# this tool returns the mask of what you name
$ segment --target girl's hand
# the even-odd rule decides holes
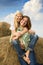
[[[15,36],[15,33],[12,37],[12,40],[15,40],[19,38],[17,34]]]
[[[29,33],[33,35],[35,34],[35,31],[31,30],[29,30]]]
[[[16,36],[11,39],[14,40],[18,39],[18,37]]]
[[[18,32],[14,33],[13,32],[12,39],[15,40],[19,38],[21,34]]]
[[[20,34],[22,33],[18,32],[17,31],[16,36],[18,36],[18,38],[22,35]]]
[[[21,32],[16,32],[12,35],[15,36],[20,37],[21,36]]]

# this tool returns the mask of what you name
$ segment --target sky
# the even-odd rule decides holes
[[[0,22],[5,21],[11,24],[12,26],[13,23],[11,22],[15,20],[14,19],[15,12],[20,11],[24,14],[22,15],[26,15],[30,17],[32,25],[32,30],[34,30],[38,36],[43,37],[43,0],[0,0]]]
[[[27,0],[0,0],[0,18],[4,18],[3,17],[10,14],[11,13],[13,13],[17,10],[21,10],[25,2],[29,1]]]

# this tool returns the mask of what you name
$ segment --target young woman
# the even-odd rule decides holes
[[[19,26],[20,22],[23,17],[23,14],[20,12],[16,12],[14,19],[14,24],[15,25],[11,26],[10,30],[11,28],[11,34],[12,32],[11,39],[15,33],[18,37],[20,36],[26,32],[27,32],[27,29],[26,29],[21,33],[17,32],[19,33],[16,33],[16,30]],[[32,30],[29,30],[30,35],[31,34],[35,34],[36,33]],[[29,26],[30,26],[30,25],[29,24]]]
[[[24,65],[25,64],[25,65],[29,65],[25,62],[28,59],[27,57],[24,57],[24,59],[27,59],[24,61],[23,58],[20,56],[26,54],[26,56],[28,56],[29,53],[29,51],[28,51],[29,47],[33,49],[35,43],[38,37],[34,35],[34,36],[31,35],[30,37],[31,37],[31,42],[30,42],[30,46],[27,48],[27,51],[25,51],[22,49],[22,47],[20,47],[20,45],[18,45],[19,42],[18,40],[15,40],[13,39],[12,42],[14,44],[14,47],[15,47],[18,54],[18,55],[21,65]],[[36,59],[35,59],[34,51],[31,52],[29,57],[31,61],[30,65],[35,65],[36,64]],[[20,37],[20,35],[22,35],[24,33],[27,32],[27,29],[25,28],[25,30],[24,31],[22,31],[22,33],[19,32],[19,33],[16,34],[13,30],[13,35],[15,33],[16,36],[19,36],[14,39],[18,39],[18,37]],[[19,23],[19,25],[17,27],[15,26],[16,27],[16,31],[20,24],[20,21],[18,20],[17,23]],[[20,34],[20,35],[17,34]],[[12,37],[13,38],[13,36]],[[31,43],[33,43],[31,44]],[[17,16],[17,15],[16,15]],[[19,17],[18,18],[19,18]],[[16,19],[17,20],[17,19]],[[18,21],[19,21],[19,22]],[[17,24],[16,24],[17,25]],[[31,27],[31,26],[30,26]]]

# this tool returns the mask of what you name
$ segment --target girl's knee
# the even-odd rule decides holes
[[[19,43],[15,40],[12,40],[11,43],[15,45]]]

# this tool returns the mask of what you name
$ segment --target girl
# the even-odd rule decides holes
[[[28,51],[29,47],[27,48],[27,51],[24,51],[22,47],[23,45],[20,45],[18,44],[20,42],[17,40],[20,37],[20,35],[22,35],[27,32],[28,29],[27,28],[29,27],[27,26],[27,28],[24,28],[24,30],[22,32],[17,32],[16,34],[15,31],[13,30],[12,34],[15,34],[17,36],[15,39],[16,39],[15,41],[13,35],[12,35],[12,42],[14,44],[14,46],[15,47],[18,54],[19,60],[20,60],[21,65],[24,65],[24,64],[27,65],[28,62],[27,62],[27,60],[30,60],[28,58],[29,51]],[[37,36],[35,37],[35,36],[31,36],[31,38],[32,39],[30,43],[30,49],[32,47],[32,50],[34,46],[34,43],[36,42],[37,39]],[[19,16],[17,16],[17,15],[15,16],[16,18],[15,18],[17,20],[15,23],[17,22],[17,24],[15,24],[16,26],[15,26],[15,30],[17,30],[18,27],[19,27],[20,24],[20,20],[18,19],[19,18]],[[31,59],[33,61],[29,64],[32,65],[32,64],[35,65],[35,61],[37,61],[35,60],[35,57],[32,56],[35,54],[32,51],[30,55],[30,58],[33,58]],[[23,56],[23,59],[21,58],[22,55],[26,54],[26,57]],[[29,24],[30,27],[29,28],[31,28],[31,25]],[[17,25],[17,24],[19,24]],[[31,44],[31,43],[33,43]],[[23,59],[25,59],[23,60]],[[24,61],[24,60],[26,60]],[[26,62],[25,62],[26,61]],[[27,63],[26,62],[27,62]]]
[[[26,51],[30,41],[30,33],[29,35],[28,31],[30,28],[31,24],[30,23],[30,18],[28,16],[24,16],[22,20],[20,21],[20,25],[17,29],[17,32],[21,32],[26,29],[27,29],[27,32],[22,35],[19,39],[21,48],[25,50]],[[24,57],[23,57],[25,61],[29,64],[30,64],[30,61],[27,55],[27,59]],[[12,38],[15,39],[16,35]],[[29,24],[30,26],[28,26]],[[28,51],[29,51],[29,50],[28,49]],[[28,55],[29,55],[29,54],[28,53]]]
[[[15,13],[14,21],[14,25],[10,27],[11,31],[11,35],[10,42],[11,40],[14,35],[14,34],[18,36],[18,37],[21,36],[26,32],[27,32],[27,31],[26,27],[24,31],[21,32],[23,33],[18,32],[17,34],[16,31],[20,24],[21,19],[22,21],[23,15],[22,13],[18,11],[18,12]],[[31,34],[35,34],[36,33],[32,30],[29,30],[30,35]],[[29,26],[31,26],[30,23]],[[15,38],[17,38],[16,36]]]

